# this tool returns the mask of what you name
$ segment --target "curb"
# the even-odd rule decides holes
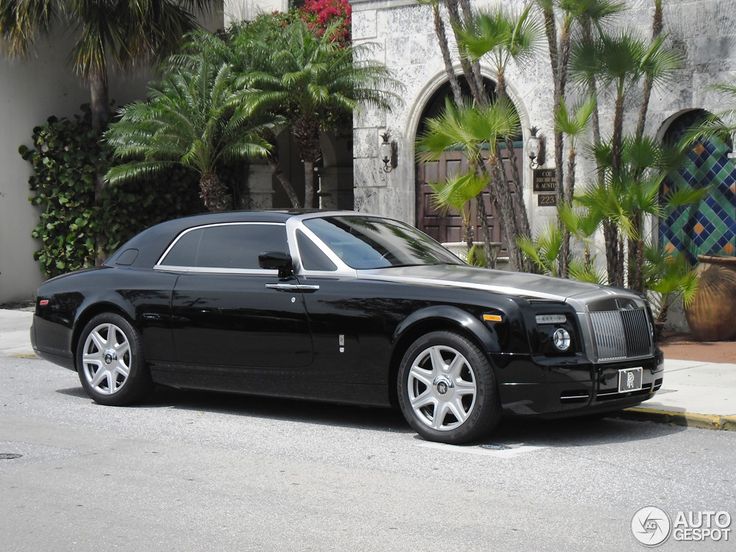
[[[622,417],[632,419],[641,419],[664,423],[669,423],[682,426],[693,427],[716,430],[736,431],[736,416],[732,415],[715,415],[696,413],[684,411],[673,411],[639,407],[632,407],[621,412]]]

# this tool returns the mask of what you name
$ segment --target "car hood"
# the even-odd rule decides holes
[[[365,270],[359,271],[359,277],[410,284],[425,285],[437,285],[484,290],[509,295],[539,299],[564,301],[570,298],[594,295],[610,295],[619,292],[609,287],[569,280],[526,273],[487,269],[461,265],[423,265]]]

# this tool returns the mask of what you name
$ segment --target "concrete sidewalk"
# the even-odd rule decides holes
[[[683,425],[719,429],[736,430],[736,359],[731,363],[712,363],[687,360],[665,359],[665,373],[663,386],[654,398],[624,412],[623,416],[650,419]],[[34,355],[30,342],[29,330],[32,320],[33,313],[29,311],[0,309],[0,356],[26,357]]]
[[[29,310],[16,310],[0,309],[0,356],[4,355],[9,356],[22,357],[35,356],[30,341],[30,328],[33,316],[33,312]]]

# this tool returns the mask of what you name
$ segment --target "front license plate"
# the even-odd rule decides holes
[[[621,393],[642,390],[642,367],[623,369],[619,370],[618,391]]]

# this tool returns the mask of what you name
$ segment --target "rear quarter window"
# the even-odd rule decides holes
[[[229,224],[191,229],[181,234],[161,262],[161,266],[167,266],[201,268],[260,269],[258,258],[260,253],[271,251],[288,252],[285,227],[283,224]]]

